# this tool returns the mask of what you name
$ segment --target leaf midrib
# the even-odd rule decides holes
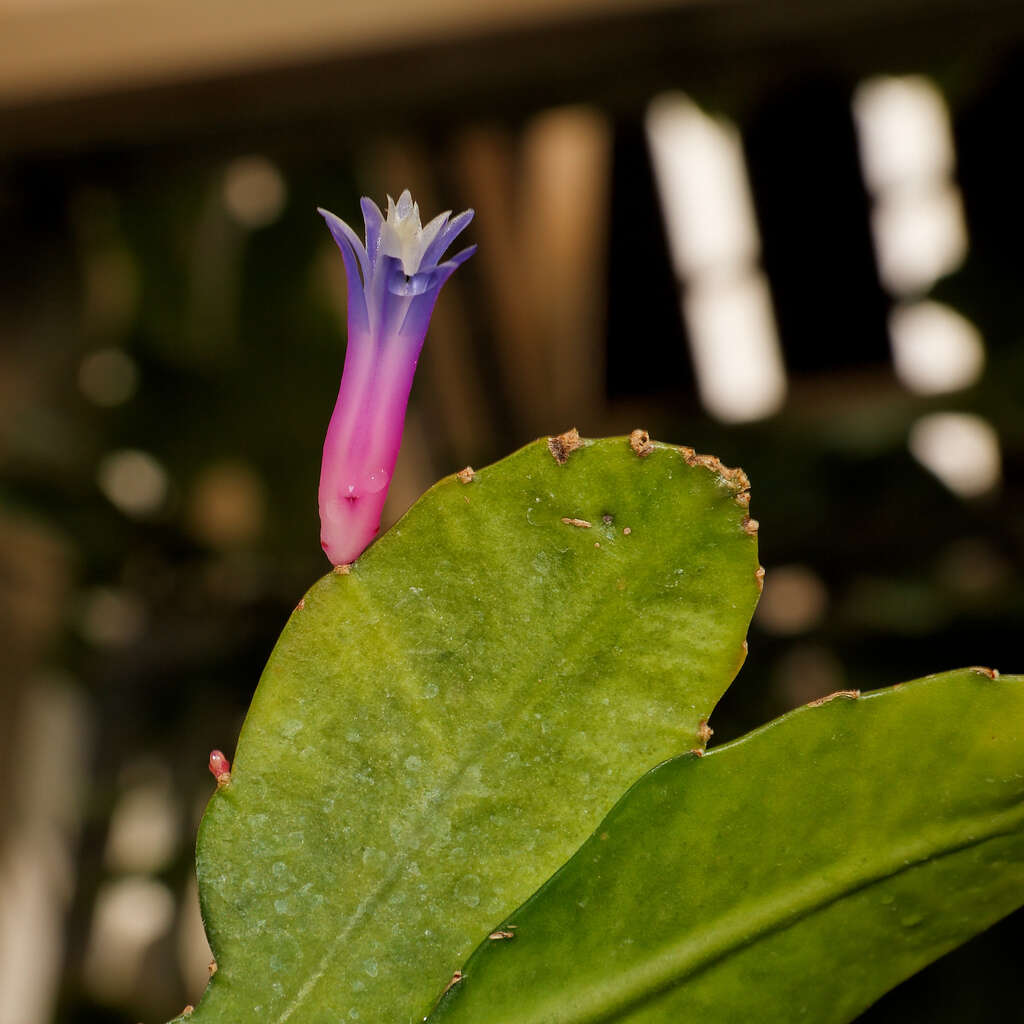
[[[961,820],[954,829],[934,827],[927,837],[886,849],[887,857],[874,870],[864,871],[860,858],[849,858],[839,872],[831,872],[828,884],[805,879],[752,904],[748,902],[727,913],[712,925],[701,927],[698,934],[671,945],[656,956],[602,984],[589,985],[569,1000],[561,990],[556,999],[530,1007],[529,1016],[518,1018],[521,1024],[607,1024],[654,1000],[732,954],[780,932],[854,894],[925,865],[1020,831],[1024,822],[1024,804],[1018,804],[1005,811]],[[836,874],[846,881],[835,885]]]

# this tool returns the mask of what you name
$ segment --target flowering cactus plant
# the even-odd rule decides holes
[[[218,782],[196,842],[200,896],[216,969],[191,1024],[414,1024],[597,1024],[673,1024],[678,1021],[844,1024],[900,980],[1024,902],[1024,679],[973,667],[866,694],[853,690],[823,696],[746,737],[708,752],[709,715],[746,657],[745,633],[764,580],[746,475],[692,449],[654,442],[645,431],[592,442],[572,431],[536,442],[479,473],[466,469],[439,482],[371,548],[398,446],[412,375],[438,290],[471,250],[438,262],[471,214],[422,224],[407,191],[383,214],[365,199],[366,246],[334,215],[324,214],[344,257],[349,287],[349,347],[339,399],[328,433],[320,497],[325,551],[344,571],[327,574],[301,600],[269,659],[230,764],[219,750],[209,764]]]

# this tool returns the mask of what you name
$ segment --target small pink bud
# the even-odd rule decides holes
[[[210,752],[209,763],[209,768],[216,780],[218,787],[226,785],[230,780],[231,767],[229,761],[222,751],[216,749]]]

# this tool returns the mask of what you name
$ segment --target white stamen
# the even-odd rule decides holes
[[[402,260],[404,274],[411,276],[418,272],[424,253],[443,226],[448,215],[443,214],[435,218],[424,228],[421,223],[418,205],[413,200],[408,189],[401,193],[397,204],[389,195],[387,215],[381,234],[381,251],[384,255]]]

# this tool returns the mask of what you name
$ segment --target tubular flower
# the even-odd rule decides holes
[[[339,394],[325,439],[319,494],[322,547],[334,566],[352,562],[375,537],[399,450],[411,383],[437,297],[446,280],[475,250],[475,245],[442,262],[445,251],[472,219],[472,209],[452,217],[449,210],[422,227],[418,207],[406,189],[396,203],[389,195],[386,219],[372,199],[361,199],[366,235],[365,246],[350,226],[332,213],[319,209],[344,259],[348,292],[348,342]]]

